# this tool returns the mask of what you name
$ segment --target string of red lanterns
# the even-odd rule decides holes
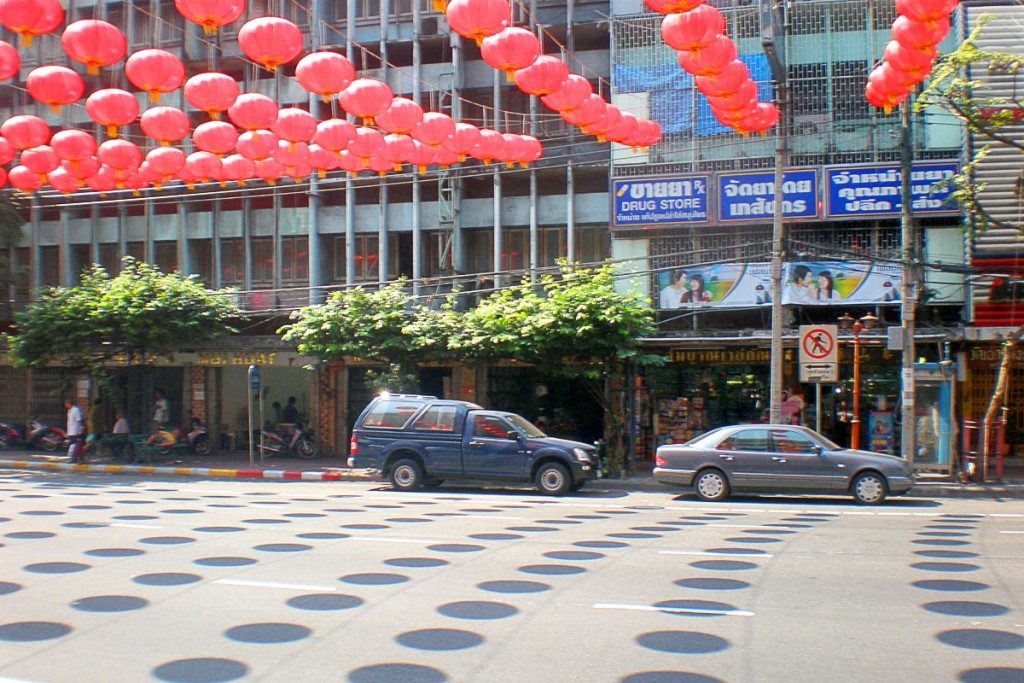
[[[897,17],[892,26],[893,40],[887,44],[882,62],[869,74],[865,92],[867,101],[887,114],[909,97],[911,90],[928,77],[937,54],[937,46],[947,35],[951,26],[949,18],[956,10],[960,0],[896,0]]]

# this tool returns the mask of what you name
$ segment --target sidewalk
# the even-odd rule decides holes
[[[365,471],[348,468],[344,457],[322,457],[310,460],[295,458],[273,457],[250,464],[248,454],[244,452],[215,453],[209,456],[187,455],[143,465],[122,464],[107,456],[94,457],[86,464],[70,464],[63,453],[52,453],[9,450],[0,452],[0,470],[60,471],[85,473],[207,477],[276,480],[322,481],[372,481],[377,479]],[[976,484],[961,484],[951,476],[936,474],[920,474],[910,496],[924,498],[996,498],[1024,499],[1024,458],[1009,458],[1006,462],[1002,480]],[[590,485],[595,488],[629,491],[669,492],[680,490],[656,482],[649,472],[640,472],[632,476],[600,480]]]

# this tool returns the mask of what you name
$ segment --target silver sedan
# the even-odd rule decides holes
[[[699,498],[710,501],[722,500],[734,493],[849,494],[860,504],[879,505],[889,495],[901,495],[912,489],[914,482],[910,465],[902,458],[867,451],[844,449],[811,429],[791,425],[749,424],[716,428],[686,443],[659,446],[656,453],[654,478],[661,483],[692,488]]]

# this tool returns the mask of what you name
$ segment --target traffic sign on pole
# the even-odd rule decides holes
[[[800,327],[800,343],[799,350],[800,382],[830,383],[838,381],[838,327],[834,325],[806,325]]]

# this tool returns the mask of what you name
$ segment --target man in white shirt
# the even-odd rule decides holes
[[[85,463],[83,446],[83,442],[85,434],[85,424],[84,415],[80,407],[74,403],[72,399],[68,398],[64,403],[67,412],[66,435],[69,442],[68,455],[71,463]]]

